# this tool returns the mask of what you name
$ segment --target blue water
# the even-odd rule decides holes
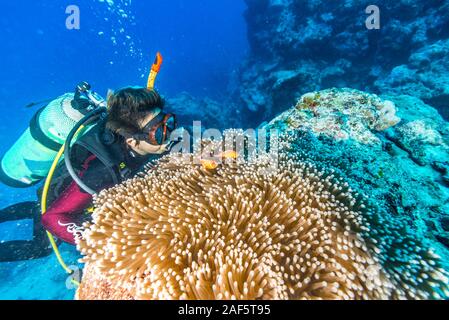
[[[165,59],[163,70],[158,78],[157,87],[164,95],[169,96],[185,91],[197,97],[207,97],[218,99],[225,97],[230,77],[248,53],[246,26],[243,16],[245,5],[243,0],[166,0],[162,1],[146,0],[112,0],[43,1],[21,0],[17,1],[3,1],[0,16],[0,140],[0,154],[4,153],[26,127],[35,110],[24,108],[28,103],[51,98],[72,90],[79,81],[86,80],[92,84],[95,90],[104,95],[108,89],[114,89],[128,85],[144,85],[156,52],[161,50]],[[75,291],[66,289],[66,276],[53,256],[33,261],[10,263],[0,263],[0,299],[72,299]],[[17,190],[0,185],[0,208],[20,202],[35,199],[35,189]],[[80,30],[70,30],[66,28],[66,6],[76,4],[80,9]],[[72,246],[63,245],[60,250],[69,264],[75,263],[79,255]],[[15,236],[18,240],[26,237],[22,229],[14,231],[18,227],[3,225],[1,231],[8,228],[8,235],[4,234],[5,240]]]

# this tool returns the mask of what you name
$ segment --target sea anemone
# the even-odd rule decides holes
[[[77,294],[78,299],[415,299],[442,298],[449,295],[447,274],[440,266],[438,257],[422,243],[407,233],[406,229],[383,217],[380,212],[332,171],[318,168],[314,164],[283,155],[274,170],[269,157],[261,157],[251,162],[239,160],[223,163],[212,171],[192,161],[192,156],[169,155],[154,170],[101,193],[96,199],[96,207],[91,224],[87,225],[78,247],[86,264],[83,280]]]

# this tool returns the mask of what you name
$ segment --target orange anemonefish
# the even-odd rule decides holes
[[[218,167],[218,163],[216,161],[207,159],[201,159],[201,161],[200,161],[204,169],[209,170],[214,170]],[[230,150],[220,153],[219,157],[223,159],[236,159],[238,158],[238,154],[236,151],[232,150]]]

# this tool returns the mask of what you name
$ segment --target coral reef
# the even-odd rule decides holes
[[[246,15],[251,53],[240,73],[240,85],[236,89],[236,94],[259,121],[265,121],[287,108],[304,93],[332,87],[349,87],[376,93],[406,94],[415,96],[439,110],[449,120],[448,76],[449,72],[448,44],[449,38],[449,2],[442,0],[428,1],[424,0],[412,1],[407,0],[387,1],[378,4],[380,11],[380,30],[369,30],[365,24],[368,15],[364,10],[373,3],[365,1],[346,0],[336,1],[246,0],[248,8]]]
[[[300,158],[331,168],[346,178],[352,186],[371,199],[387,214],[404,221],[416,235],[428,239],[444,258],[445,264],[449,265],[449,235],[445,222],[447,218],[449,194],[448,174],[449,164],[449,124],[443,120],[436,110],[425,104],[419,99],[408,96],[389,96],[387,101],[377,96],[350,89],[334,89],[307,94],[299,100],[298,104],[273,120],[267,127],[288,131],[295,137],[287,152],[298,153]],[[389,111],[385,114],[384,109]]]
[[[269,155],[262,155],[254,159],[245,159],[241,156],[211,168],[192,161],[197,155],[170,155],[164,158],[155,169],[100,194],[96,199],[96,211],[78,243],[86,267],[82,283],[77,294],[78,299],[440,299],[449,297],[447,263],[438,256],[447,253],[447,249],[428,234],[433,231],[421,225],[432,214],[441,215],[441,228],[449,228],[443,207],[447,202],[449,189],[437,181],[442,174],[426,161],[432,161],[432,156],[424,156],[425,162],[418,165],[397,141],[419,148],[426,154],[434,149],[446,153],[447,130],[435,126],[439,119],[421,124],[414,119],[400,121],[401,113],[396,103],[365,93],[348,89],[316,92],[303,96],[295,106],[272,121],[267,127],[281,129],[279,163],[274,169]],[[412,132],[427,134],[411,140]],[[430,114],[431,108],[422,106]]]

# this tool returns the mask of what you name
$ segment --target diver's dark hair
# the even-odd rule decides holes
[[[123,136],[131,136],[140,133],[141,129],[139,123],[150,113],[154,112],[158,109],[162,109],[165,103],[164,99],[153,89],[128,87],[119,90],[113,93],[108,96],[108,114],[106,126],[108,129]]]

